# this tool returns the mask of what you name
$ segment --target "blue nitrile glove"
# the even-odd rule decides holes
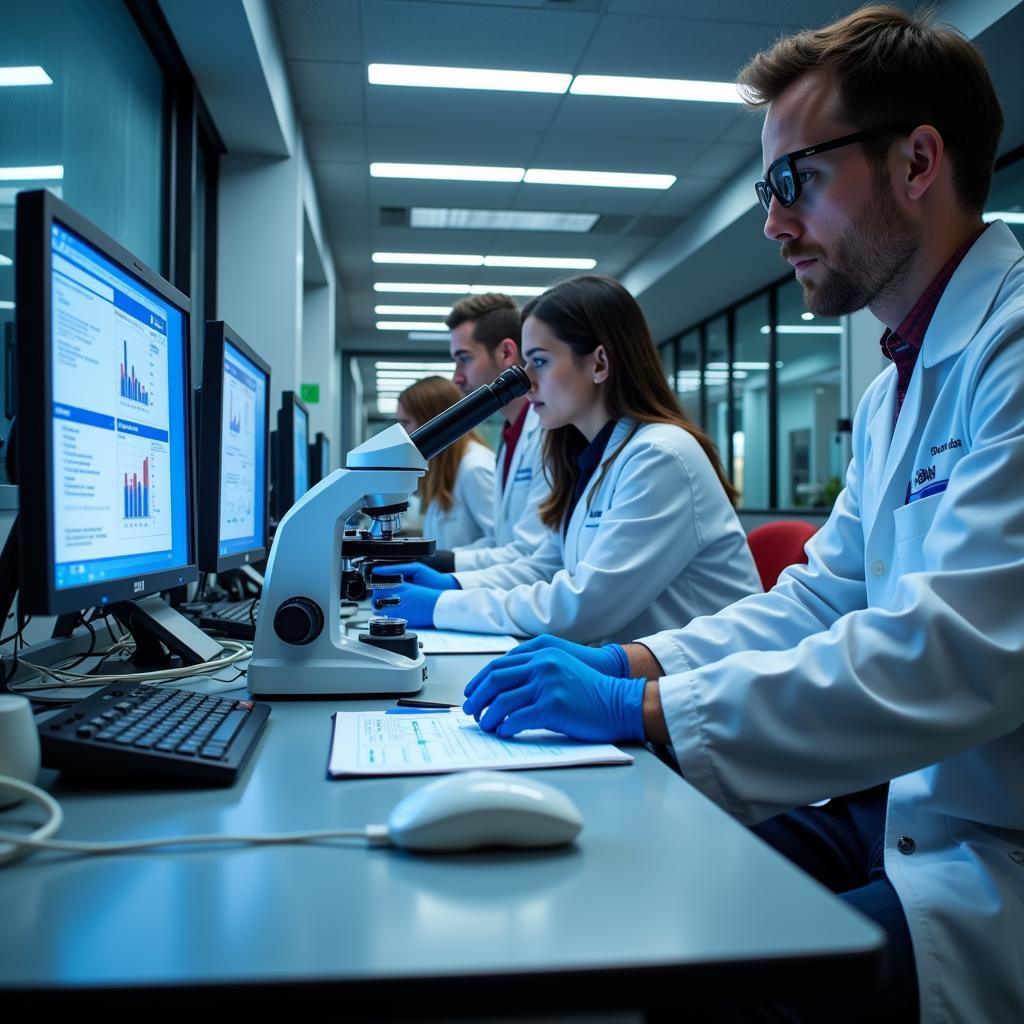
[[[596,648],[575,643],[553,635],[543,634],[527,641],[513,649],[509,654],[514,655],[546,649],[557,649],[570,654],[584,664],[603,674],[623,678],[630,677],[630,668],[628,658],[624,648],[617,644],[609,644]]]
[[[439,591],[446,590],[461,589],[459,584],[453,575],[439,572],[420,563],[404,563],[400,564],[381,564],[374,567],[373,574],[383,576],[401,574],[405,582]]]
[[[398,605],[389,607],[388,612],[394,616],[406,619],[408,625],[414,627],[432,627],[434,608],[440,596],[441,591],[413,584],[404,583],[394,588],[374,592],[375,597],[398,597],[400,602]]]
[[[464,712],[474,715],[483,730],[507,739],[527,729],[547,729],[585,741],[644,740],[643,697],[646,679],[626,679],[605,675],[587,666],[563,650],[549,648],[519,655],[514,652],[494,661],[467,686]]]

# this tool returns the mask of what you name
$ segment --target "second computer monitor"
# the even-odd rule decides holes
[[[314,440],[310,445],[309,467],[310,471],[310,487],[330,474],[330,440],[322,431],[318,431]]]
[[[268,547],[268,487],[270,367],[222,320],[206,323],[201,403],[200,460],[199,568],[216,573],[264,558]]]
[[[283,391],[282,403],[278,413],[277,433],[278,453],[278,474],[275,491],[277,497],[276,506],[277,518],[281,518],[288,510],[309,488],[309,420],[307,408],[293,391]]]

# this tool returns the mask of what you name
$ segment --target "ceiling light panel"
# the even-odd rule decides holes
[[[29,181],[62,180],[64,173],[64,165],[36,165],[38,166],[0,167],[0,181]]]
[[[451,310],[450,306],[391,305],[377,305],[374,309],[375,315],[386,316],[390,315],[421,316],[447,316]]]
[[[588,258],[534,257],[506,256],[496,255],[484,257],[484,266],[489,267],[551,269],[568,269],[587,270],[595,268],[598,261]]]
[[[558,94],[565,93],[572,79],[572,74],[472,68],[371,63],[368,67],[368,82],[374,85],[526,92]]]
[[[0,87],[9,86],[21,86],[44,85],[52,84],[52,80],[41,66],[11,66],[9,67],[0,67]]]
[[[397,282],[377,282],[373,284],[374,291],[381,293],[430,294],[468,294],[470,289],[468,284],[419,283]]]
[[[387,321],[377,321],[376,326],[377,330],[440,332],[446,332],[450,329],[442,322],[395,321],[391,322]]]
[[[994,211],[982,213],[982,220],[987,223],[998,219],[1003,221],[1008,224],[1024,224],[1024,212],[1018,211]]]
[[[493,166],[377,162],[371,162],[370,167],[370,176],[377,178],[390,178],[517,183],[523,180],[524,168]]]
[[[727,82],[619,76],[577,75],[569,91],[575,95],[585,95],[700,102],[710,102],[742,104],[743,100],[734,83]]]
[[[482,256],[467,254],[407,253],[376,252],[372,254],[373,262],[379,264],[407,264],[498,267],[509,268],[590,270],[597,266],[597,260],[590,258],[493,255]],[[486,290],[498,290],[495,285],[479,286]]]
[[[627,188],[665,190],[671,187],[677,180],[676,176],[668,174],[626,172],[616,172],[558,169],[529,168],[523,177],[524,183],[571,186]]]
[[[485,258],[481,255],[458,254],[375,252],[372,256],[372,262],[380,264],[408,264],[431,265],[469,266],[482,266]]]
[[[596,213],[576,213],[506,210],[458,209],[413,207],[410,211],[410,226],[414,228],[434,228],[565,232],[588,232],[601,216]]]
[[[375,363],[375,369],[379,372],[384,370],[391,371],[411,371],[427,370],[438,372],[452,372],[455,364],[449,361],[425,362],[380,360]]]

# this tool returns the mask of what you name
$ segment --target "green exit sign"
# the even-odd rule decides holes
[[[304,383],[300,385],[300,396],[303,402],[307,404],[318,404],[320,400],[320,388],[319,384],[310,384]]]

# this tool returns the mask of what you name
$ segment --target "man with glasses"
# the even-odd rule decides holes
[[[886,326],[880,344],[892,363],[869,387],[854,418],[853,461],[831,517],[807,546],[809,564],[788,569],[774,588],[678,629],[599,651],[540,637],[490,665],[468,685],[466,709],[499,736],[545,726],[590,739],[645,739],[669,744],[685,778],[884,929],[889,939],[889,975],[882,988],[759,1006],[740,1019],[784,1021],[1007,1021],[1024,1019],[1024,409],[1024,253],[1005,224],[982,222],[1003,117],[983,58],[959,33],[890,7],[868,7],[818,31],[800,32],[757,55],[739,77],[751,105],[767,108],[762,138],[766,174],[755,188],[767,215],[764,232],[794,269],[810,311],[836,317],[866,307]]]

